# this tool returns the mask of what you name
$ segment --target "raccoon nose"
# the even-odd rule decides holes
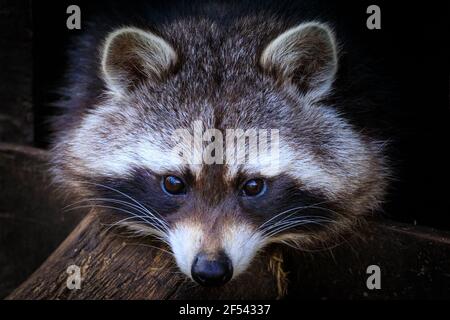
[[[223,253],[213,258],[204,253],[199,253],[194,260],[191,270],[191,273],[194,280],[201,285],[207,287],[219,286],[223,285],[228,282],[231,278],[233,273],[233,269],[231,261],[226,254]]]

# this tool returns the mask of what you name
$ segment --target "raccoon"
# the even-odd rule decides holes
[[[187,277],[204,286],[221,286],[247,270],[258,253],[271,243],[281,243],[301,249],[338,241],[341,235],[353,229],[364,215],[378,208],[385,192],[388,171],[381,142],[368,136],[351,124],[330,101],[339,64],[339,46],[333,29],[325,20],[291,21],[275,13],[257,11],[223,19],[227,8],[220,4],[217,16],[209,14],[188,15],[154,24],[143,22],[112,27],[98,35],[88,34],[76,42],[73,55],[78,62],[72,72],[63,114],[57,121],[57,130],[53,144],[52,170],[55,180],[87,201],[94,201],[118,217],[116,224],[145,236],[154,236],[168,245],[179,268]],[[210,163],[187,161],[178,150],[188,151],[204,147],[208,139],[195,143],[173,134],[179,129],[195,136],[195,123],[200,123],[203,129],[213,129],[224,135],[229,129],[240,130],[233,138],[241,138],[251,130],[278,130],[277,154],[268,153],[258,154],[257,161],[246,161],[254,150],[246,139],[237,147],[241,153],[241,160]]]

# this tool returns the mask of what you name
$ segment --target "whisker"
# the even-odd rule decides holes
[[[284,223],[273,228],[269,229],[263,233],[263,236],[269,236],[273,233],[275,233],[279,231],[280,230],[285,229],[291,226],[293,227],[297,224],[299,223],[303,225],[310,224],[315,224],[329,222],[331,221],[327,220],[323,220],[317,219],[319,220],[301,219],[294,219],[287,221]]]
[[[157,217],[148,215],[147,212],[143,211],[137,206],[132,204],[125,201],[115,199],[103,198],[89,198],[87,199],[81,200],[74,203],[65,207],[66,209],[78,204],[85,202],[92,202],[96,201],[103,202],[108,202],[121,204],[126,206],[130,208],[136,209],[139,213],[145,214],[146,216],[147,217],[162,224],[160,225],[164,226],[164,229],[167,230],[169,225]]]
[[[135,219],[139,219],[138,222],[142,221],[140,220],[147,221],[143,219],[145,219],[145,216],[130,216],[132,217],[128,217],[115,222],[111,224],[106,224],[108,227],[109,228],[105,230],[108,231],[114,227],[119,226],[125,222],[126,221],[132,220]]]
[[[264,227],[267,224],[278,217],[289,212],[291,212],[295,210],[306,209],[310,208],[312,206],[316,206],[322,204],[328,203],[331,201],[324,201],[308,206],[301,206],[293,208],[291,208],[282,212],[278,214],[277,214],[266,221],[261,225],[258,227],[260,228]]]
[[[163,249],[159,247],[147,244],[138,243],[134,244],[134,243],[132,244],[128,243],[125,245],[132,246],[139,246],[148,247],[159,250],[172,256],[173,256],[173,252]]]
[[[308,249],[304,247],[300,247],[300,244],[296,242],[297,241],[290,239],[278,241],[281,243],[298,250],[299,249],[305,252],[315,253],[316,252],[322,252],[328,250],[330,251],[335,248],[349,241],[342,236],[336,235],[343,240],[332,245],[323,247],[324,248],[316,249]]]
[[[134,204],[130,203],[126,201],[116,199],[112,198],[87,198],[75,202],[64,207],[63,209],[68,209],[73,206],[84,202],[88,202],[99,201],[99,202],[104,201],[116,203],[123,204],[129,207],[131,207],[137,210],[142,213],[145,213],[140,207]]]
[[[117,210],[131,215],[134,217],[139,217],[138,215],[130,211],[126,210],[125,209],[116,207],[103,205],[93,204],[94,205],[89,205],[79,206],[66,210],[67,211],[71,211],[83,208],[91,208],[96,207],[108,209]],[[156,228],[165,235],[165,230],[160,228],[163,227],[159,225],[151,222],[146,219],[147,218],[139,218],[143,220],[143,221]],[[158,222],[157,220],[154,221]]]
[[[126,194],[115,188],[105,185],[97,183],[90,182],[84,181],[78,181],[78,182],[92,185],[104,188],[112,191],[124,196],[132,201],[149,214],[153,216],[156,216],[151,212],[144,206],[138,201],[132,197],[127,194]],[[159,215],[162,220],[165,224],[164,218],[159,213],[155,211],[155,213]]]
[[[281,220],[272,225],[265,228],[260,231],[264,232],[268,232],[267,231],[275,228],[278,226],[285,224],[286,222],[293,221],[299,219],[299,220],[302,219],[304,220],[309,219],[328,219],[327,217],[318,215],[309,215],[293,216],[299,212],[299,211],[289,215]],[[329,221],[332,221],[330,218]]]
[[[315,224],[321,226],[325,226],[320,222],[330,222],[330,220],[322,220],[324,221],[316,220],[309,220],[303,221],[305,220],[298,220],[300,221],[295,221],[291,222],[286,225],[280,227],[275,230],[272,231],[267,234],[265,234],[265,237],[269,238],[286,230],[291,229],[298,226],[305,225]]]
[[[153,227],[149,227],[150,230],[151,228],[151,233],[139,234],[139,231],[129,230],[128,229],[128,234],[132,234],[127,236],[126,238],[143,238],[151,236],[153,238],[166,244],[170,247],[170,243],[166,240],[166,235],[159,230]],[[129,225],[123,224],[125,225],[120,225],[126,220],[136,219],[136,217],[129,217],[124,219],[123,219],[116,222],[112,224],[103,224],[104,226],[108,226],[108,228],[104,231],[108,232],[114,227],[121,227],[121,226],[130,228],[129,227]],[[120,237],[123,235],[123,231],[122,233],[116,235]],[[141,223],[141,221],[137,219],[136,223]],[[148,227],[147,223],[144,225]]]

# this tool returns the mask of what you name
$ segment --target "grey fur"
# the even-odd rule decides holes
[[[194,121],[201,120],[208,127],[224,130],[230,128],[251,129],[279,129],[282,143],[282,158],[287,159],[282,169],[283,173],[296,179],[302,188],[338,203],[342,220],[340,226],[344,229],[360,216],[377,208],[383,199],[388,173],[381,143],[365,135],[351,126],[336,110],[333,105],[328,105],[325,98],[331,93],[334,71],[326,74],[328,85],[325,90],[315,90],[318,83],[300,87],[295,81],[280,80],[280,75],[260,63],[261,54],[270,42],[291,27],[274,17],[261,14],[238,18],[225,28],[205,18],[189,18],[174,21],[158,27],[154,32],[172,46],[177,56],[176,62],[165,77],[149,77],[141,81],[131,90],[119,95],[110,88],[105,88],[101,99],[95,100],[94,105],[78,113],[66,130],[60,132],[55,140],[53,154],[53,166],[56,179],[80,193],[89,194],[88,188],[74,181],[84,179],[113,178],[117,172],[124,172],[120,162],[126,161],[164,174],[166,160],[138,153],[147,147],[161,157],[175,145],[172,134],[175,129],[190,128]],[[330,47],[335,48],[332,32],[327,28],[331,43]],[[101,53],[97,62],[100,71]]]

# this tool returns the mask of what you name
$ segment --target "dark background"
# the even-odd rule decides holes
[[[375,86],[379,93],[372,86],[370,92],[363,86],[355,86],[352,90],[360,90],[361,95],[370,95],[379,107],[371,106],[370,117],[373,121],[372,125],[383,131],[380,135],[391,142],[388,151],[394,168],[393,181],[383,213],[386,217],[400,221],[450,230],[450,213],[448,202],[449,132],[448,4],[443,1],[431,1],[419,5],[408,1],[314,1],[315,10],[338,25],[338,38],[344,31],[348,40],[344,40],[344,55],[342,63],[345,72],[345,64],[350,65],[357,59],[364,61],[366,65],[379,79]],[[32,55],[33,63],[32,102],[34,122],[34,131],[30,138],[21,140],[42,148],[48,148],[51,130],[48,119],[58,111],[50,104],[59,98],[56,90],[61,86],[67,65],[67,46],[76,36],[83,32],[83,23],[108,10],[111,6],[123,4],[118,1],[36,1],[23,1],[32,14],[29,18],[26,9],[22,18],[30,22],[29,28],[32,33]],[[82,31],[71,31],[66,28],[66,7],[71,4],[80,5],[82,13]],[[366,26],[366,7],[375,3],[381,8],[382,30],[368,30]],[[11,39],[19,39],[20,28],[9,27]],[[0,72],[0,82],[14,71]],[[126,1],[126,8],[132,2]],[[0,95],[0,101],[6,98]]]

